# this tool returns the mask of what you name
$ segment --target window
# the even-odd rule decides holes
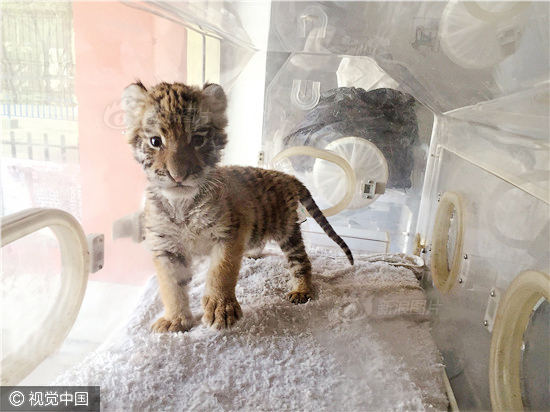
[[[79,177],[78,107],[75,95],[75,63],[72,2],[2,2],[2,102],[0,115],[2,122],[2,164],[1,168],[2,182],[2,215],[32,207],[60,207],[80,219],[81,213],[81,191]]]
[[[7,2],[2,4],[2,39],[3,51],[2,102],[1,111],[3,126],[2,157],[64,163],[78,163],[78,137],[76,125],[78,109],[74,91],[75,75],[75,64],[73,40],[72,2]]]

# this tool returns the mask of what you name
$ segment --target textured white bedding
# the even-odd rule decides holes
[[[236,292],[245,315],[232,330],[217,332],[200,325],[200,303],[207,263],[200,263],[190,288],[192,310],[196,317],[196,325],[190,332],[174,334],[153,334],[149,326],[162,312],[155,276],[150,279],[132,316],[122,330],[117,331],[96,351],[58,377],[52,384],[100,385],[102,410],[194,410],[205,411],[228,410],[325,410],[329,411],[400,410],[447,410],[447,402],[442,377],[443,367],[429,331],[429,318],[437,315],[438,303],[427,301],[411,268],[418,271],[418,258],[402,255],[356,255],[356,266],[350,267],[343,254],[322,250],[310,250],[317,297],[305,305],[293,305],[284,299],[290,284],[284,257],[273,251],[260,260],[244,259]]]

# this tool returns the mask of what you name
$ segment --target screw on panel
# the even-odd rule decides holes
[[[459,278],[458,281],[459,284],[462,284],[463,283],[463,279],[461,278]]]
[[[489,324],[490,323],[486,320],[484,320],[483,325],[487,327]]]
[[[491,297],[495,297],[495,295],[496,295],[494,291],[491,291],[490,294]]]
[[[440,191],[438,194],[437,201],[440,202],[442,195],[442,194]]]
[[[465,260],[468,259],[468,255],[466,254],[465,253],[463,257]]]

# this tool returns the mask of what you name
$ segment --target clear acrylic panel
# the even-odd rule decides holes
[[[1,278],[1,305],[2,357],[4,358],[21,349],[20,345],[41,326],[51,307],[56,304],[57,293],[60,287],[61,279],[61,257],[57,239],[49,229],[44,229],[40,231],[2,247]],[[29,249],[34,252],[29,255]]]

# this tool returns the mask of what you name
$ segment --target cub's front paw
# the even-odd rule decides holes
[[[221,300],[206,296],[202,297],[202,306],[204,313],[202,319],[203,324],[218,330],[232,327],[235,322],[242,317],[242,311],[239,304],[236,300]]]
[[[193,326],[191,321],[188,320],[183,317],[176,317],[172,319],[167,319],[164,317],[160,317],[152,326],[152,330],[157,333],[174,332],[184,332],[189,330]]]
[[[307,292],[303,292],[293,291],[287,294],[287,298],[291,303],[296,304],[302,304],[307,302],[312,299],[311,298],[311,294]]]

